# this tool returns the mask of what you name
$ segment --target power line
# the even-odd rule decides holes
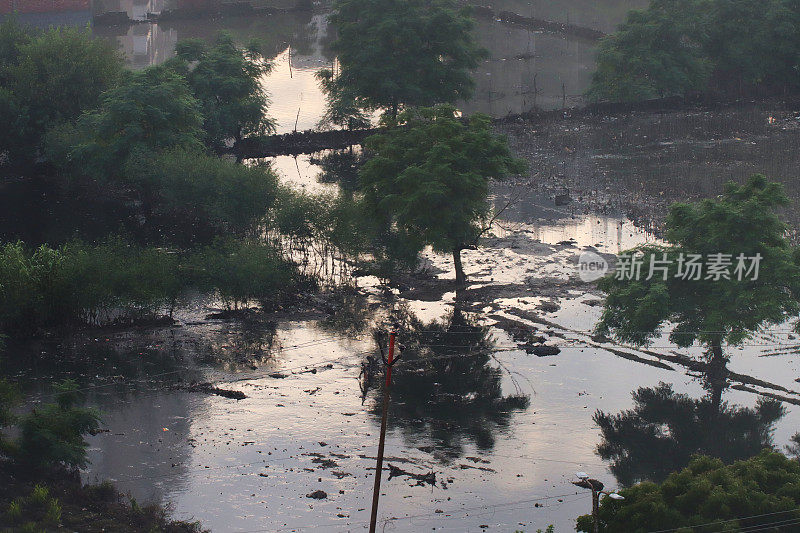
[[[800,524],[800,519],[796,518],[795,519],[780,521],[758,526],[745,527],[741,529],[736,533],[748,533],[770,529],[779,527],[783,527],[793,525]]]
[[[399,517],[392,517],[380,519],[385,523],[419,518],[434,517],[440,517],[445,520],[453,519],[450,515],[468,512],[502,508],[568,497],[580,494],[576,491],[565,494],[547,496],[510,502],[469,507],[448,511],[424,513]],[[240,531],[239,533],[252,533],[275,532],[294,530],[299,530],[323,527],[336,526],[348,526],[357,525],[359,522],[318,524],[309,526],[289,526],[281,528],[270,528]]]
[[[686,526],[682,526],[674,528],[648,531],[648,533],[670,533],[687,527],[696,528],[710,526],[718,526],[727,523],[754,518],[758,518],[800,511],[800,508],[786,510],[740,517],[738,517],[726,520],[710,522],[694,525]]]
[[[182,368],[176,370],[148,375],[146,379],[128,380],[103,384],[86,386],[75,389],[76,392],[81,392],[121,385],[125,386],[140,383],[148,383],[152,382],[154,378],[186,372],[188,368]],[[275,355],[288,352],[294,350],[310,348],[325,344],[339,340],[350,340],[350,337],[343,337],[333,336],[326,338],[293,345],[272,351],[269,355]],[[344,358],[362,354],[365,352],[361,352],[356,354],[350,354],[337,359],[316,362],[289,368],[271,370],[267,373],[262,373],[253,378],[254,379],[276,373],[283,372],[291,372],[298,369],[328,364],[332,363]],[[36,395],[29,399],[33,401],[40,401],[43,399],[57,396],[61,393],[55,392],[53,393],[45,393]],[[221,380],[217,383],[224,383],[249,380],[251,378],[243,378],[227,381]]]

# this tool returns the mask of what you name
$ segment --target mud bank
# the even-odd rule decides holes
[[[567,206],[550,206],[569,217],[593,212],[626,216],[648,231],[658,233],[671,203],[718,195],[729,180],[741,182],[753,173],[762,173],[784,185],[793,203],[786,213],[786,219],[795,232],[800,220],[798,205],[800,194],[800,106],[796,100],[788,101],[767,100],[732,104],[721,102],[690,102],[670,100],[645,103],[634,106],[598,106],[558,113],[530,114],[496,122],[498,131],[507,135],[514,151],[529,161],[534,174],[526,179],[538,194],[549,198],[568,190],[572,202]],[[516,213],[523,216],[526,211],[524,201]]]
[[[774,119],[772,132],[791,125],[786,119],[779,123],[777,118],[773,117],[776,113],[791,113],[796,109],[800,109],[800,99],[784,101],[768,99],[760,101],[734,101],[704,96],[690,98],[676,97],[630,103],[600,103],[574,108],[545,111],[538,110],[493,119],[497,129],[515,139],[517,148],[521,148],[524,156],[526,147],[537,144],[535,137],[540,137],[548,132],[573,129],[579,125],[592,125],[597,129],[612,127],[618,122],[636,117],[642,122],[662,123],[665,119],[676,120],[681,116],[690,117],[702,114],[710,125],[717,121],[720,128],[727,127],[731,117],[748,113],[748,110],[759,109],[766,113],[764,120]],[[370,128],[359,130],[334,130],[328,131],[310,130],[243,139],[237,143],[232,152],[242,159],[308,154],[329,149],[341,149],[360,144],[368,137],[381,132],[384,128]],[[708,142],[713,141],[718,132],[708,131]],[[702,131],[688,125],[694,135],[703,135]],[[753,129],[766,135],[769,130]]]
[[[176,8],[155,12],[146,12],[146,18],[142,19],[131,18],[126,11],[111,11],[94,14],[92,23],[99,26],[121,26],[145,23],[160,23],[165,25],[171,21],[191,20],[226,17],[262,17],[301,12],[310,12],[313,6],[312,2],[300,2],[293,8],[282,8],[266,6],[255,6],[248,2],[231,2],[209,3],[203,7]]]
[[[604,32],[590,28],[567,23],[555,22],[533,17],[526,17],[516,13],[508,11],[503,11],[495,12],[491,6],[473,6],[471,9],[472,14],[477,17],[488,19],[498,22],[516,25],[520,27],[534,31],[542,31],[561,34],[574,37],[591,40],[598,40],[606,35]]]
[[[293,155],[314,153],[329,149],[341,149],[360,144],[369,136],[381,132],[380,128],[359,130],[343,130],[321,131],[312,130],[260,137],[243,139],[236,144],[233,153],[241,159],[249,159],[271,157],[282,155]]]

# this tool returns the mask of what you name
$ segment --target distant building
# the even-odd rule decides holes
[[[46,28],[53,26],[85,26],[92,22],[92,0],[0,0],[0,20],[10,15],[17,14],[21,23],[35,27]]]
[[[44,13],[84,11],[91,12],[92,4],[92,0],[0,0],[0,14],[8,14],[16,12],[21,14],[34,13]]]

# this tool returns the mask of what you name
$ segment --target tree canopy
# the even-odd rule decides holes
[[[795,318],[800,310],[800,251],[789,243],[785,235],[786,226],[775,211],[789,202],[780,185],[768,181],[764,175],[752,175],[743,186],[729,182],[722,196],[693,203],[676,203],[670,209],[666,224],[666,245],[645,245],[621,255],[629,274],[640,265],[640,275],[620,276],[620,269],[601,280],[598,286],[608,294],[603,314],[597,328],[600,333],[611,333],[620,340],[640,345],[648,343],[668,322],[674,325],[669,338],[679,346],[689,346],[698,341],[709,346],[716,360],[722,359],[722,343],[738,344],[762,327]],[[694,258],[720,266],[716,273],[708,269],[696,276],[691,267]]]
[[[800,5],[791,0],[653,0],[647,10],[631,12],[616,32],[602,41],[597,58],[597,68],[587,94],[594,100],[629,101],[717,90],[725,95],[742,96],[753,92],[779,93],[800,88]]]
[[[338,32],[338,39],[332,46],[338,55],[340,71],[329,91],[341,101],[355,101],[359,107],[367,109],[387,109],[394,117],[401,106],[429,106],[439,103],[452,103],[470,96],[474,85],[469,72],[476,68],[479,60],[485,53],[476,43],[472,34],[473,22],[465,8],[458,8],[454,0],[337,0],[330,20]]]
[[[678,533],[697,531],[694,527],[703,524],[702,532],[733,532],[763,530],[792,530],[795,526],[786,524],[800,518],[800,463],[774,451],[764,450],[758,456],[726,466],[721,460],[702,456],[695,457],[684,470],[670,474],[662,484],[647,482],[620,491],[625,500],[603,499],[599,511],[599,531],[603,533],[621,532],[644,533],[655,531],[674,531]],[[593,531],[591,514],[578,517],[576,530],[588,533]]]
[[[674,10],[660,9],[661,3],[654,3],[647,12],[633,11],[615,33],[603,39],[597,54],[597,68],[587,95],[595,100],[634,101],[678,95],[701,90],[705,87],[711,72],[711,64],[694,40],[684,37],[689,33],[682,28]]]
[[[101,94],[116,84],[122,72],[121,57],[107,42],[93,38],[88,30],[65,27],[42,32],[22,27],[12,16],[0,25],[0,116],[5,126],[0,137],[0,151],[8,155],[7,165],[19,172],[32,163],[39,151],[41,139],[46,130],[58,123],[75,119],[83,112],[96,106]]]
[[[220,32],[211,46],[198,39],[191,39],[177,42],[176,49],[178,70],[183,73],[195,97],[200,103],[206,143],[218,152],[224,150],[227,141],[237,141],[249,135],[260,135],[272,132],[275,128],[272,120],[267,117],[268,97],[261,84],[261,77],[270,71],[273,65],[263,57],[257,42],[243,49],[236,45],[231,34],[227,32]]]
[[[478,238],[487,228],[490,217],[490,208],[487,200],[490,179],[502,180],[509,175],[523,172],[526,167],[524,162],[512,156],[505,138],[493,134],[488,116],[474,115],[463,121],[451,106],[445,105],[406,112],[399,117],[404,126],[369,138],[365,143],[368,159],[360,171],[361,190],[366,204],[376,219],[385,221],[387,226],[397,228],[421,245],[430,244],[436,251],[453,253],[458,283],[463,283],[465,278],[461,262],[461,250],[476,246]]]
[[[50,159],[55,162],[104,180],[117,176],[128,157],[138,151],[154,152],[178,146],[200,148],[202,135],[200,107],[184,78],[166,67],[156,65],[137,72],[128,72],[121,84],[103,94],[99,108],[95,111],[84,113],[75,124],[58,129],[48,136],[48,148]]]

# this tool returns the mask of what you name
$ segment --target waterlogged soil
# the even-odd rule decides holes
[[[601,434],[591,418],[597,409],[613,413],[632,407],[631,391],[664,382],[698,400],[707,394],[687,355],[700,357],[700,349],[680,350],[661,336],[649,349],[637,350],[592,337],[592,329],[603,307],[597,288],[578,279],[575,263],[583,251],[594,251],[612,262],[615,253],[657,238],[618,213],[585,215],[579,203],[557,207],[549,190],[517,182],[495,190],[494,201],[502,207],[510,197],[519,200],[478,250],[465,251],[464,260],[471,283],[466,291],[455,291],[451,258],[426,252],[422,272],[387,291],[362,277],[354,300],[306,297],[301,315],[293,316],[291,308],[269,317],[245,312],[247,319],[209,318],[219,304],[199,300],[176,315],[178,326],[87,335],[72,340],[9,349],[22,353],[92,355],[98,366],[47,365],[18,373],[34,401],[50,400],[43,385],[55,376],[76,375],[86,390],[87,402],[102,411],[104,431],[89,438],[91,466],[82,474],[87,481],[108,479],[140,500],[171,504],[176,518],[200,520],[214,531],[362,531],[368,522],[379,427],[380,388],[374,386],[363,395],[360,366],[367,356],[378,357],[370,326],[383,326],[390,310],[408,312],[423,322],[451,320],[456,306],[488,327],[493,346],[485,365],[466,373],[458,365],[443,371],[456,373],[457,387],[432,398],[414,391],[414,374],[396,374],[394,402],[390,414],[379,523],[397,531],[533,531],[554,523],[559,532],[573,529],[575,517],[590,510],[590,496],[571,485],[575,471],[586,471],[615,488],[615,478],[595,452]],[[799,343],[786,326],[777,327],[730,351],[733,388],[726,389],[722,399],[732,405],[754,407],[760,393],[785,398],[788,414],[776,425],[775,444],[784,447],[800,425],[797,347]],[[556,348],[553,355],[537,357],[534,345]],[[528,402],[504,403],[503,398],[521,398]],[[312,189],[316,173],[304,176]]]
[[[568,190],[573,201],[568,210],[570,214],[584,212],[621,213],[637,222],[638,226],[659,229],[670,203],[718,195],[729,180],[741,182],[754,173],[762,173],[784,185],[792,203],[785,215],[792,228],[798,228],[800,157],[796,148],[800,139],[800,102],[767,100],[720,106],[683,106],[677,109],[625,112],[603,115],[572,111],[556,117],[509,120],[498,126],[499,131],[507,135],[514,151],[529,161],[534,172],[530,182],[541,194],[562,194]],[[528,210],[530,205],[522,201],[519,210]]]
[[[553,523],[558,531],[573,530],[575,517],[591,510],[590,496],[571,484],[576,471],[587,471],[613,489],[617,481],[595,451],[602,437],[591,416],[599,409],[612,414],[632,407],[631,391],[664,382],[698,400],[706,395],[697,367],[687,356],[700,358],[700,348],[678,349],[663,334],[647,350],[620,346],[591,334],[602,309],[602,295],[577,275],[576,262],[582,252],[593,251],[610,262],[623,250],[658,238],[666,206],[673,201],[717,195],[725,181],[761,171],[786,184],[792,199],[798,199],[797,115],[792,104],[764,102],[717,109],[690,109],[597,116],[568,112],[555,119],[527,118],[499,124],[517,153],[531,162],[531,175],[493,187],[492,203],[503,214],[480,248],[463,252],[470,287],[456,292],[451,258],[426,251],[422,272],[388,289],[371,279],[358,278],[359,292],[346,299],[305,295],[298,304],[266,317],[257,312],[222,315],[219,303],[195,297],[176,314],[176,326],[86,333],[69,338],[8,347],[8,371],[23,384],[30,405],[54,399],[46,384],[59,377],[78,378],[89,404],[102,411],[103,431],[89,438],[91,464],[82,475],[88,481],[110,480],[139,500],[172,505],[176,518],[197,519],[214,531],[362,531],[368,522],[379,428],[380,388],[375,384],[365,392],[361,371],[365,357],[379,358],[371,327],[386,327],[390,312],[410,314],[422,321],[452,322],[456,308],[487,328],[493,344],[484,362],[465,368],[458,359],[439,367],[441,379],[413,368],[396,373],[379,516],[380,527],[397,531],[534,531]],[[134,67],[158,63],[170,56],[179,37],[210,37],[224,26],[242,38],[267,36],[276,66],[265,80],[280,133],[314,127],[324,107],[313,72],[332,63],[324,15],[288,14],[259,20],[190,21],[93,30],[119,42]],[[476,75],[476,97],[464,110],[490,112],[493,116],[579,104],[593,66],[594,43],[482,20],[478,29],[493,53]],[[732,384],[722,396],[730,405],[753,407],[762,394],[784,399],[788,413],[775,425],[774,444],[782,448],[800,427],[798,340],[783,324],[730,351]],[[608,31],[623,15],[630,2],[571,2],[569,6],[510,0],[492,8]],[[320,178],[315,155],[271,159],[282,180],[306,191],[335,193],[339,186]],[[798,214],[791,208],[786,217],[796,228]]]
[[[138,499],[173,505],[176,518],[198,519],[214,531],[302,531],[311,527],[331,531],[360,531],[368,521],[379,425],[379,390],[371,389],[362,401],[359,368],[366,355],[377,355],[370,330],[341,331],[327,312],[304,319],[281,318],[247,323],[205,318],[201,310],[178,317],[180,327],[117,333],[60,346],[61,351],[91,354],[107,364],[80,373],[88,402],[103,413],[103,432],[89,438],[91,466],[83,474],[88,481],[108,479]],[[401,378],[390,419],[386,453],[391,470],[383,475],[380,521],[399,531],[495,531],[532,530],[553,523],[563,532],[572,529],[575,517],[589,510],[590,498],[570,484],[575,471],[587,471],[614,487],[614,478],[594,451],[600,436],[591,416],[598,408],[613,413],[630,407],[632,390],[665,382],[697,399],[705,395],[701,382],[674,359],[675,354],[700,354],[697,350],[680,351],[661,338],[648,352],[592,341],[590,329],[600,313],[597,291],[576,279],[573,260],[583,248],[609,254],[652,238],[621,219],[588,217],[559,223],[526,225],[487,239],[487,247],[464,254],[472,284],[466,295],[448,291],[452,274],[449,258],[428,254],[429,274],[439,281],[438,296],[432,279],[404,291],[390,305],[375,287],[363,289],[365,315],[379,322],[388,305],[407,309],[422,320],[447,320],[458,300],[489,326],[496,347],[487,367],[496,369],[502,396],[524,395],[530,399],[526,407],[493,411],[492,405],[468,400],[482,389],[463,374],[463,404],[422,402],[407,394]],[[797,344],[782,327],[733,352],[731,369],[786,389],[760,384],[754,388],[796,399]],[[774,442],[784,446],[800,424],[797,407],[788,403],[789,413],[778,423]],[[519,331],[543,337],[545,345],[559,347],[559,354],[540,358],[527,350]],[[733,405],[754,406],[758,395],[730,388],[722,398]],[[216,388],[246,396],[238,400],[204,390],[188,391],[191,382],[212,382]],[[32,399],[47,400],[45,389],[31,380]],[[65,375],[66,365],[54,373]]]

